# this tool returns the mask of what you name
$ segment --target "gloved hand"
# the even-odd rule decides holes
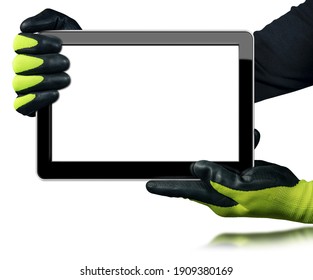
[[[13,87],[18,96],[14,103],[14,107],[20,114],[31,116],[35,116],[36,111],[56,101],[59,96],[58,90],[64,88],[70,84],[70,76],[63,72],[68,69],[70,64],[68,59],[59,53],[62,47],[62,41],[56,37],[40,35],[32,33],[47,30],[69,30],[67,29],[77,30],[81,29],[76,21],[61,13],[50,9],[47,9],[35,16],[27,19],[22,23],[20,28],[23,33],[18,34],[14,41],[14,49],[17,54],[13,62],[13,68],[16,75],[13,80]]]
[[[213,189],[208,182],[196,180],[198,181],[187,180],[189,181],[179,180],[167,180],[157,181],[153,180],[148,182],[146,186],[148,191],[152,193],[172,197],[179,197],[186,198],[209,205],[223,205],[229,207],[236,205],[235,201],[221,194]],[[254,147],[256,148],[260,140],[260,134],[258,130],[254,129]]]
[[[172,197],[180,197],[189,199],[203,204],[210,207],[217,214],[224,217],[254,217],[273,218],[289,220],[306,223],[313,223],[313,182],[300,181],[288,168],[262,161],[255,161],[255,167],[246,170],[241,173],[235,170],[230,170],[225,167],[209,161],[199,161],[192,165],[191,168],[193,175],[200,180],[196,181],[172,180],[159,181],[155,180],[149,181],[146,185],[148,191],[152,193]],[[260,139],[259,131],[254,131],[255,147],[256,149]]]
[[[300,181],[288,168],[274,164],[262,161],[255,161],[255,167],[248,169],[241,173],[229,170],[215,163],[207,161],[198,161],[192,167],[192,171],[195,176],[201,180],[200,182],[176,181],[149,181],[147,184],[148,191],[152,193],[174,197],[184,197],[199,202],[208,206],[217,214],[224,217],[255,217],[272,218],[288,220],[305,223],[313,223],[313,182]]]
[[[241,173],[229,170],[215,163],[207,161],[198,161],[192,167],[192,171],[195,176],[201,180],[200,182],[176,181],[149,181],[147,184],[148,191],[152,193],[174,197],[184,197],[199,202],[208,206],[217,214],[224,217],[258,217],[282,219],[306,223],[313,223],[313,183],[298,179],[288,168],[274,164],[261,161],[255,161],[255,167],[248,169]]]

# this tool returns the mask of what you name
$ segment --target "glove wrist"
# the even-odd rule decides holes
[[[304,180],[300,180],[296,186],[294,186],[290,192],[282,192],[281,199],[285,199],[286,203],[285,212],[290,216],[291,220],[306,223],[313,223],[313,181],[308,182]],[[285,197],[287,193],[288,197]]]

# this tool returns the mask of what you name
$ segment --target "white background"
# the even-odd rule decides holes
[[[66,46],[63,51],[71,60],[71,66],[68,72],[71,77],[71,85],[63,96],[62,101],[53,105],[52,161],[194,161],[205,158],[214,161],[238,161],[239,157],[238,141],[239,123],[239,93],[239,50],[237,46]]]
[[[291,278],[311,279],[312,234],[301,235],[302,224],[276,220],[239,218],[226,219],[217,216],[204,206],[186,200],[154,196],[145,191],[145,181],[43,181],[36,175],[36,120],[21,116],[14,111],[12,106],[15,96],[11,86],[13,75],[11,64],[13,57],[12,42],[22,20],[48,7],[61,11],[77,19],[84,29],[191,30],[241,29],[253,32],[289,10],[292,5],[298,5],[300,1],[289,0],[237,1],[181,1],[96,1],[82,2],[31,0],[2,3],[1,11],[0,78],[1,176],[0,199],[0,279],[82,279],[78,271],[85,266],[128,267],[135,265],[142,267],[161,267],[171,269],[176,266],[192,265],[201,266],[234,266],[233,276],[224,279],[258,279]],[[262,139],[256,153],[256,158],[279,163],[289,167],[298,177],[309,180],[313,178],[310,159],[312,155],[311,136],[311,105],[313,101],[312,88],[257,104],[255,117],[256,127],[261,131]],[[264,233],[261,244],[245,235],[229,241],[228,246],[213,245],[212,240],[224,233],[245,233]],[[283,232],[294,229],[301,229],[287,239],[283,233],[278,234],[278,239],[265,238],[269,232]],[[174,279],[168,275],[162,279]],[[198,279],[191,276],[185,279]]]

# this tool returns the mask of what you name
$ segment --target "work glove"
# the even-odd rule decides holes
[[[242,172],[235,170],[231,170],[225,167],[215,163],[207,161],[198,161],[191,166],[191,171],[194,176],[200,180],[195,181],[177,180],[155,180],[149,181],[146,185],[148,191],[155,194],[172,197],[180,197],[189,199],[203,204],[209,207],[217,214],[224,217],[255,217],[272,218],[288,220],[306,223],[313,223],[313,182],[307,182],[303,180],[299,180],[288,168],[263,161],[255,161],[255,166]],[[256,146],[258,142],[259,134],[255,132]]]
[[[195,177],[201,180],[192,182],[184,181],[148,181],[147,186],[148,192],[173,197],[181,197],[190,199],[208,206],[217,214],[224,217],[257,217],[281,219],[305,223],[313,223],[313,183],[298,179],[288,168],[263,161],[255,161],[255,167],[250,168],[240,173],[209,161],[197,161],[191,168]]]
[[[56,101],[59,96],[58,90],[62,89],[70,84],[70,76],[64,72],[69,68],[70,64],[69,60],[64,56],[59,53],[62,47],[62,41],[58,38],[50,36],[46,36],[35,33],[45,30],[77,30],[81,29],[77,22],[66,15],[50,9],[47,9],[37,15],[29,18],[23,21],[20,28],[22,32],[16,36],[13,47],[17,55],[13,61],[13,69],[16,74],[13,80],[13,87],[18,96],[14,103],[14,107],[19,113],[29,116],[35,116],[36,111]]]

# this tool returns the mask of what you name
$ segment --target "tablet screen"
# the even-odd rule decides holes
[[[61,92],[60,100],[52,105],[38,111],[38,173],[41,178],[50,179],[195,179],[189,168],[193,162],[204,159],[216,162],[237,170],[243,170],[253,165],[253,38],[250,33],[242,31],[46,31],[46,35],[59,37],[63,44],[62,53],[70,59],[72,65],[68,71],[72,81],[71,85]]]
[[[53,106],[52,123],[52,161],[195,161],[204,159],[212,161],[239,161],[239,50],[237,45],[125,45],[103,45],[101,46],[63,46],[62,54],[66,55],[72,63],[68,73],[71,77],[71,85],[61,92],[59,101]]]

